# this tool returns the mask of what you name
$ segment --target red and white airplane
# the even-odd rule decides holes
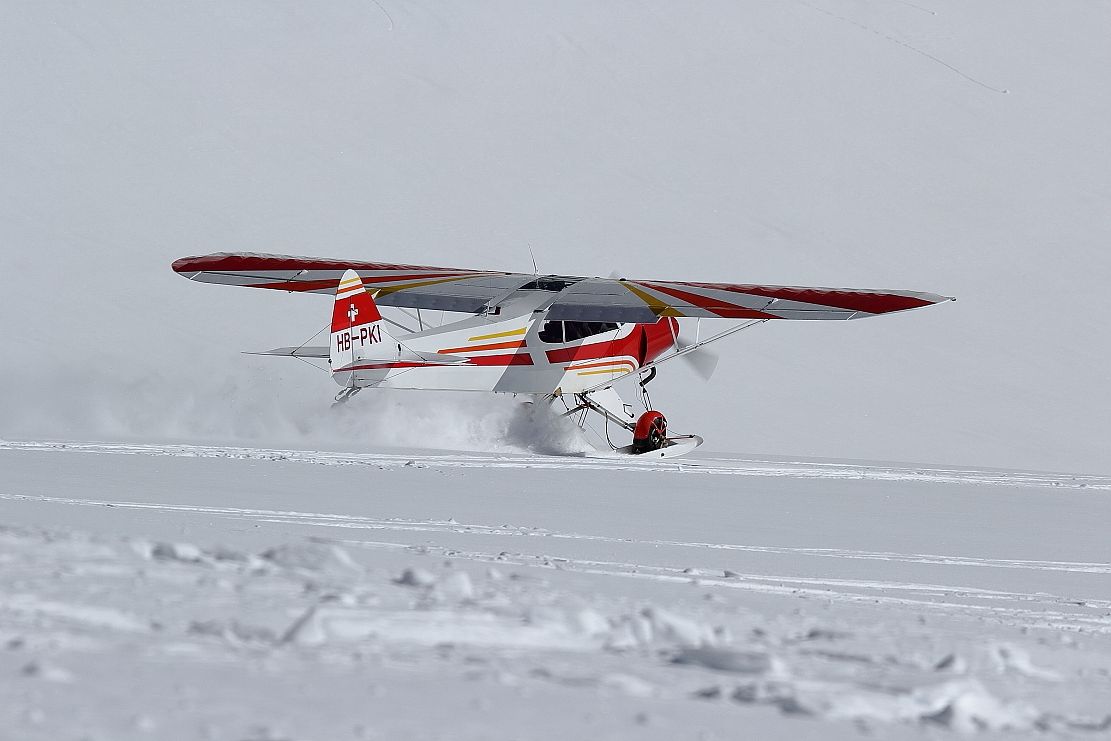
[[[278,348],[260,354],[327,359],[333,379],[342,387],[337,403],[368,387],[499,392],[534,395],[553,403],[559,400],[582,425],[589,411],[633,432],[633,444],[612,449],[614,453],[667,458],[688,452],[703,442],[697,435],[668,435],[665,417],[653,409],[645,388],[661,363],[683,356],[707,379],[717,360],[702,349],[707,344],[767,320],[829,320],[862,318],[923,307],[952,299],[931,293],[591,278],[468,270],[273,255],[219,253],[176,260],[172,269],[190,280],[289,291],[335,294],[329,345]],[[739,323],[706,339],[680,340],[679,317],[735,320]],[[613,384],[634,374],[643,411],[639,415],[618,394]],[[393,307],[417,325],[413,328],[382,315],[379,307]],[[431,327],[429,311],[439,313],[439,323]],[[444,324],[445,312],[454,317]]]

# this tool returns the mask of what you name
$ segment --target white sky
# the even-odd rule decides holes
[[[144,4],[107,1],[93,4],[11,2],[0,5],[0,336],[0,435],[235,434],[242,428],[213,421],[273,405],[293,415],[327,404],[335,388],[308,367],[237,354],[302,341],[327,322],[327,299],[189,284],[168,269],[173,258],[216,251],[259,251],[476,268],[530,270],[529,242],[544,272],[630,277],[922,290],[957,296],[958,302],[902,315],[849,323],[771,324],[723,342],[720,369],[708,385],[677,364],[653,384],[653,398],[678,430],[699,432],[713,450],[1107,472],[1110,349],[1103,308],[1111,281],[1111,160],[1110,9],[1102,3],[811,0],[776,3],[580,3],[270,2]],[[155,423],[184,406],[190,423],[170,429]],[[266,442],[266,424],[246,435]]]

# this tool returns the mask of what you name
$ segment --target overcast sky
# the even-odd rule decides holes
[[[679,364],[662,369],[652,397],[676,429],[701,433],[717,451],[1101,472],[1111,472],[1109,340],[1104,308],[1111,283],[1111,84],[1111,11],[1105,3],[797,0],[771,3],[624,3],[234,2],[134,3],[0,3],[0,340],[0,435],[225,437],[273,443],[269,420],[327,407],[336,388],[326,376],[294,361],[248,357],[238,352],[302,342],[328,322],[328,299],[192,284],[169,271],[172,259],[217,251],[256,251],[529,272],[529,243],[543,272],[640,278],[921,290],[957,296],[959,301],[899,315],[846,323],[771,323],[722,342],[719,370],[708,384]]]

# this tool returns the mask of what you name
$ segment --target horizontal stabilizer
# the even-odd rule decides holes
[[[278,356],[284,356],[304,358],[318,358],[325,359],[329,358],[329,352],[330,348],[326,346],[300,346],[296,347],[285,347],[264,351],[247,352],[243,354]]]
[[[300,346],[298,347],[285,347],[264,351],[249,351],[244,354],[306,358],[328,359],[330,348],[325,346]],[[415,357],[410,357],[410,353],[406,352],[404,360],[410,363],[425,363],[434,365],[455,364],[465,364],[469,359],[463,356],[428,353],[411,353]]]

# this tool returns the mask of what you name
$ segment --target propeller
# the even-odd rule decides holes
[[[694,371],[705,381],[710,380],[720,359],[718,354],[703,347],[698,347],[681,356]],[[680,337],[676,337],[677,350],[681,352],[685,349],[690,347],[695,343],[685,343]]]
[[[697,347],[689,350],[698,342],[685,342],[682,337],[682,325],[674,336],[677,352],[683,353],[681,356],[690,367],[705,381],[709,381],[715,370],[719,360],[718,354],[703,347]]]
[[[681,356],[697,375],[705,381],[710,380],[720,359],[718,354],[703,347],[699,347],[686,353]],[[681,338],[682,332],[681,328],[675,338],[676,349],[681,352],[695,343],[686,342]],[[608,277],[614,280],[624,280],[624,274],[615,270]]]

